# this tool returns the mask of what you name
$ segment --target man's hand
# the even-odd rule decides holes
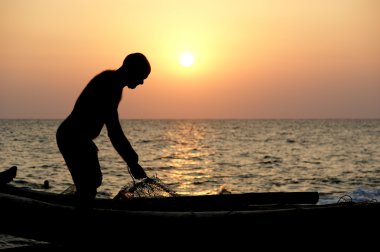
[[[142,179],[147,177],[147,175],[142,167],[137,163],[133,165],[128,165],[130,169],[130,172],[133,177],[133,178],[138,179]]]

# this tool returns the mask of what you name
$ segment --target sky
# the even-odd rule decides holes
[[[176,1],[172,0],[107,0],[0,0],[0,118],[42,118],[59,119],[64,118],[70,113],[77,98],[90,79],[104,70],[119,68],[128,53],[139,52],[145,54],[151,64],[152,72],[143,85],[134,90],[124,89],[123,98],[119,106],[119,118],[142,119],[230,119],[250,118],[254,119],[281,118],[380,118],[380,1],[374,0],[209,0]],[[194,65],[182,66],[179,59],[183,53],[188,53],[194,57]]]

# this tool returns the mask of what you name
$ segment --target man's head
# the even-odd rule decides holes
[[[124,59],[122,67],[120,69],[123,73],[126,79],[126,84],[129,88],[133,89],[139,85],[139,84],[143,84],[144,79],[146,79],[150,73],[151,72],[151,68],[149,62],[145,56],[143,54],[139,53],[134,53],[130,54]]]

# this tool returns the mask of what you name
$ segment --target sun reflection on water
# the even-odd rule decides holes
[[[165,159],[167,167],[173,168],[167,175],[167,181],[179,183],[177,190],[179,193],[184,192],[189,192],[189,188],[195,184],[208,181],[212,176],[212,170],[208,165],[211,161],[207,158],[212,154],[209,147],[204,141],[206,133],[204,128],[201,125],[193,123],[190,121],[181,121],[173,125],[174,129],[167,132],[164,137],[171,144],[162,150],[161,159]],[[191,194],[204,194],[209,192],[207,191],[196,191]]]

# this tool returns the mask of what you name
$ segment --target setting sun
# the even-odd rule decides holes
[[[195,60],[195,59],[193,55],[194,54],[188,53],[190,52],[186,52],[182,54],[180,58],[180,62],[182,66],[186,67],[190,67],[194,64]]]
[[[379,61],[380,49],[379,16],[380,0],[290,1],[241,0],[233,1],[186,1],[156,0],[140,1],[127,0],[95,1],[91,0],[73,1],[54,1],[38,0],[20,1],[2,0],[0,4],[1,23],[0,64],[0,118],[65,118],[70,111],[75,100],[86,84],[97,74],[107,69],[118,69],[127,55],[134,52],[143,53],[148,58],[152,70],[144,85],[131,92],[120,104],[120,118],[136,119],[211,118],[380,118],[380,80]]]

